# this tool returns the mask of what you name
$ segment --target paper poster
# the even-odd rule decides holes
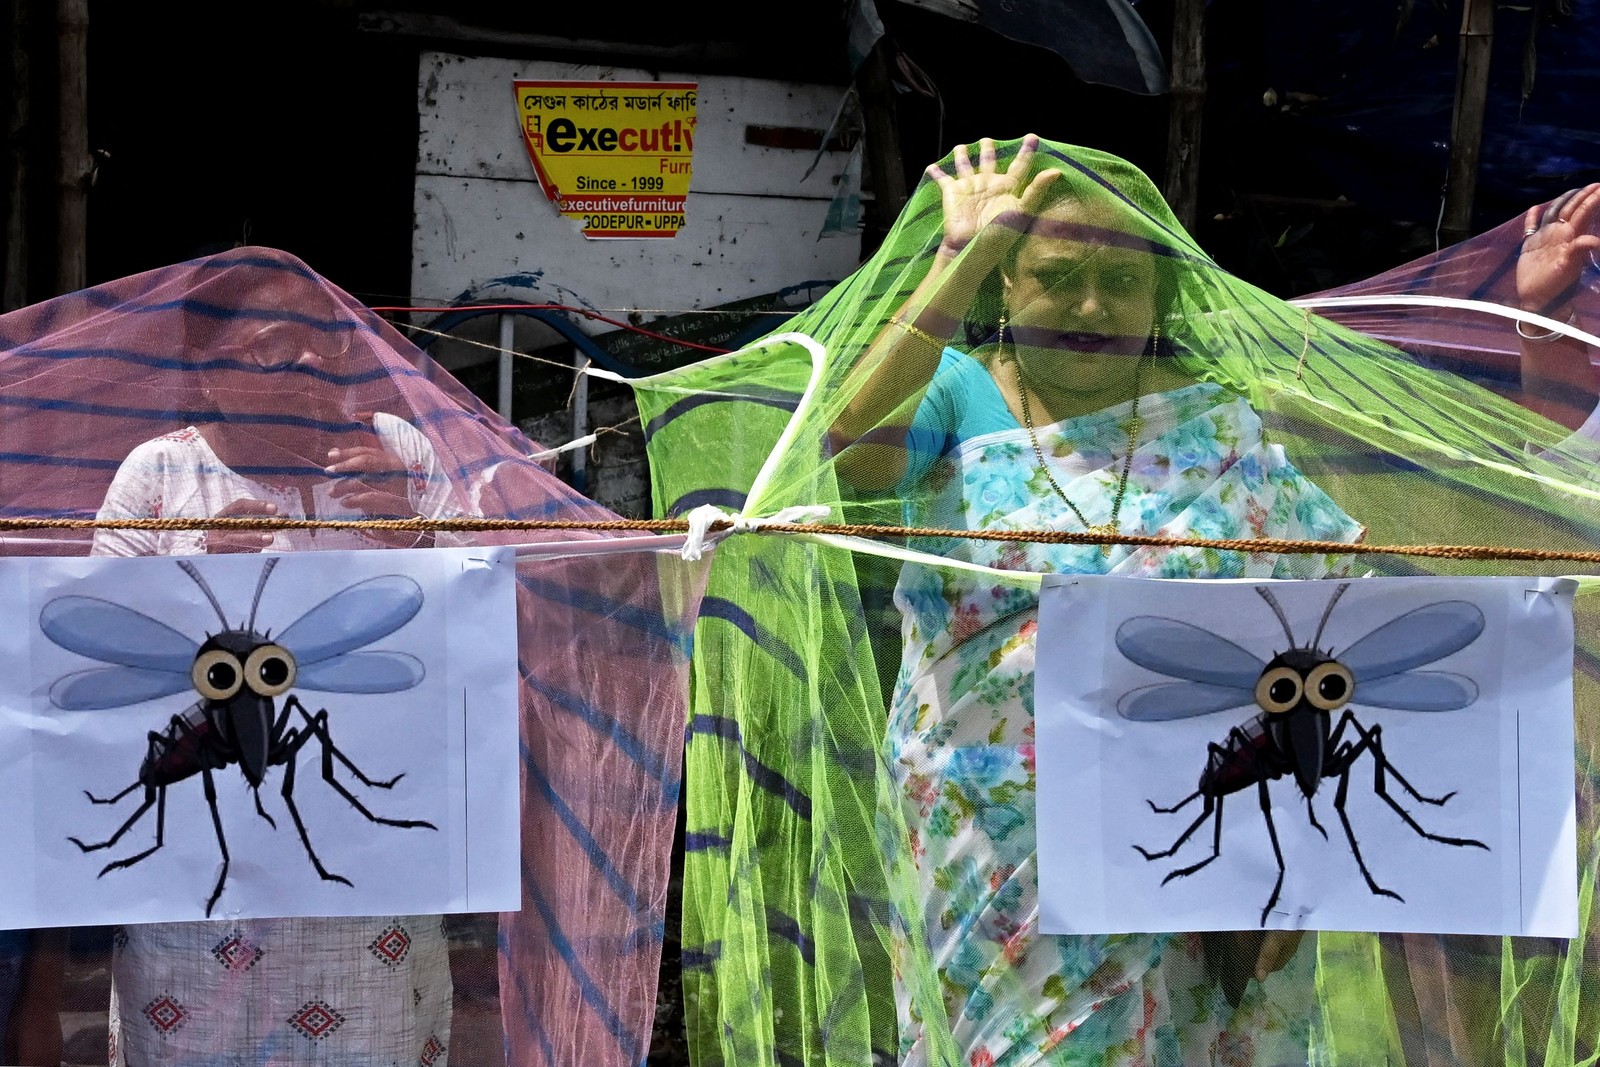
[[[545,195],[590,238],[639,238],[672,237],[684,224],[696,124],[697,82],[514,81],[517,111],[526,147]]]
[[[0,928],[232,918],[515,910],[519,904],[517,653],[512,549],[449,549],[144,558],[0,559],[0,603],[9,622],[0,638],[0,814]]]
[[[1511,578],[1375,578],[1339,581],[1179,581],[1051,576],[1041,595],[1036,699],[1040,928],[1055,934],[1268,928],[1568,936],[1578,933],[1574,785],[1572,580]]]

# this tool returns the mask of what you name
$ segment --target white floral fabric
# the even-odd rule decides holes
[[[1311,955],[1307,950],[1231,1009],[1207,965],[1200,935],[1043,936],[1037,928],[1033,690],[1038,593],[957,569],[911,564],[904,568],[894,596],[903,619],[903,655],[884,752],[900,789],[925,903],[925,934],[939,973],[950,1030],[969,1067],[1029,1067],[1033,1064],[1263,1067],[1306,1062]],[[1090,523],[1116,521],[1122,531],[1210,538],[1280,537],[1355,542],[1364,530],[1262,438],[1260,420],[1244,401],[1211,384],[1140,397],[1137,421],[1131,402],[1036,430],[1054,481]],[[1050,484],[1024,428],[1016,425],[997,396],[944,393],[937,376],[923,409],[945,404],[952,427],[973,421],[948,405],[989,403],[981,433],[959,440],[923,463],[922,490],[908,518],[918,525],[989,530],[1082,529],[1084,524]],[[1318,577],[1346,573],[1341,556],[1256,556],[1206,549],[1110,548],[964,539],[944,546],[945,554],[1002,569],[1160,577]],[[902,1060],[925,1063],[923,1022],[905,993],[901,997]],[[1129,433],[1141,420],[1142,429],[1117,506]]]

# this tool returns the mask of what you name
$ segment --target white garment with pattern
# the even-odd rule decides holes
[[[114,939],[110,1058],[113,1067],[257,1067],[379,1067],[385,1065],[447,1067],[453,992],[440,916],[388,916],[162,923],[127,926]],[[199,432],[191,427],[145,443],[129,454],[114,478],[98,517],[212,517],[240,497],[272,501],[284,518],[307,518],[300,491],[277,489],[240,475],[222,463]],[[416,513],[435,517],[449,514],[450,487],[426,438],[402,419],[379,412],[372,421],[381,445],[405,466],[409,501]],[[202,531],[98,530],[92,555],[189,555],[205,551]],[[277,531],[267,551],[373,548],[378,544],[355,531]],[[362,518],[331,498],[332,478],[313,491],[314,518]]]

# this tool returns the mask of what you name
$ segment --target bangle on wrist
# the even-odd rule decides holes
[[[912,336],[921,340],[931,347],[942,350],[945,346],[939,339],[914,324],[896,315],[889,320],[889,325],[897,327]]]
[[[1525,330],[1523,320],[1519,319],[1515,323],[1515,328],[1519,337],[1526,341],[1537,343],[1549,343],[1565,335],[1557,330],[1550,330],[1539,333],[1530,333]],[[1565,320],[1566,325],[1572,325],[1577,321],[1576,309],[1570,311]]]

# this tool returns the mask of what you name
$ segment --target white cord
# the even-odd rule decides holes
[[[691,562],[701,560],[709,528],[715,522],[726,521],[731,524],[728,532],[751,532],[769,524],[807,523],[828,517],[833,509],[826,505],[798,505],[784,508],[768,516],[760,517],[728,512],[712,504],[706,504],[695,508],[684,517],[689,527],[681,553],[683,560]]]
[[[588,446],[592,444],[597,440],[598,434],[590,434],[570,441],[559,446],[528,454],[525,458],[535,461],[542,461],[554,458],[567,451]]]

